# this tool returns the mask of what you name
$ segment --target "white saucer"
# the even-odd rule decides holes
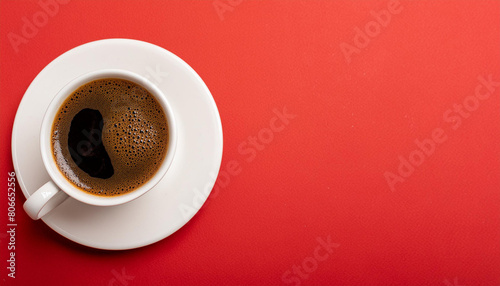
[[[166,175],[155,188],[136,200],[119,206],[107,207],[91,206],[70,198],[43,218],[44,222],[55,231],[73,241],[94,248],[115,250],[136,248],[156,242],[172,234],[188,222],[201,207],[213,187],[221,164],[223,143],[220,117],[215,103],[208,89],[202,80],[190,66],[173,54],[155,45],[140,41],[123,39],[109,39],[89,43],[75,48],[58,57],[43,69],[33,81],[27,90],[19,106],[14,123],[12,138],[12,149],[13,161],[19,184],[26,198],[49,180],[49,176],[43,165],[39,145],[40,127],[44,113],[53,97],[70,80],[82,74],[95,70],[112,68],[123,69],[138,73],[148,78],[162,90],[172,107],[178,126],[178,137],[177,150],[171,166]]]

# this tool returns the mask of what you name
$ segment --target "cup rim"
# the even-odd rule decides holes
[[[150,81],[144,77],[136,73],[120,69],[102,69],[83,74],[68,82],[56,95],[50,103],[43,118],[40,134],[40,144],[42,159],[46,170],[54,183],[64,192],[75,199],[88,204],[99,206],[109,206],[122,204],[134,200],[143,195],[155,186],[164,176],[172,163],[177,143],[177,132],[174,115],[171,107],[162,91]],[[57,166],[52,153],[51,140],[51,132],[54,119],[57,112],[64,101],[78,88],[83,85],[92,81],[107,78],[117,78],[131,81],[141,86],[151,93],[160,104],[166,117],[168,126],[169,140],[165,158],[156,172],[148,181],[138,188],[130,192],[121,195],[108,197],[93,195],[77,188],[69,182]]]

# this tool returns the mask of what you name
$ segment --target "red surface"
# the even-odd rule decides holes
[[[29,20],[42,9],[36,2],[0,0],[1,173],[0,218],[0,284],[13,285],[243,285],[406,285],[500,285],[500,127],[499,123],[500,91],[498,87],[458,124],[445,121],[443,115],[456,104],[472,104],[479,75],[500,81],[500,1],[402,1],[385,27],[347,61],[341,43],[353,45],[357,27],[363,28],[375,18],[370,12],[386,9],[391,1],[171,1],[74,1],[59,5],[59,11],[15,50],[7,34],[22,35],[23,17]],[[117,37],[143,40],[164,47],[181,57],[199,73],[213,94],[221,115],[224,132],[224,155],[221,169],[227,171],[227,163],[239,164],[240,172],[218,179],[219,192],[212,195],[194,219],[169,238],[150,246],[130,251],[112,252],[93,250],[76,244],[58,235],[40,221],[31,221],[22,210],[24,198],[17,185],[16,279],[7,276],[7,173],[13,170],[10,148],[11,129],[17,107],[27,87],[44,66],[67,50],[90,41]],[[445,141],[436,145],[432,154],[392,191],[384,176],[385,171],[397,174],[401,156],[408,159],[412,151],[418,148],[414,141],[429,138],[441,128]],[[266,141],[274,110],[286,108],[295,117],[266,144],[250,147],[248,137],[260,134]],[[335,244],[327,253],[318,240],[328,238]],[[214,4],[221,10],[220,18]]]

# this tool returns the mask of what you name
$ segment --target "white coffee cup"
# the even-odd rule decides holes
[[[175,153],[177,138],[176,126],[172,110],[166,98],[159,88],[145,78],[135,73],[129,71],[116,69],[105,69],[91,72],[80,76],[70,82],[61,89],[50,103],[47,109],[42,122],[40,137],[41,154],[45,168],[52,179],[45,184],[30,196],[24,204],[24,209],[32,219],[39,219],[56,207],[69,197],[71,197],[84,203],[97,206],[109,206],[118,205],[129,202],[136,199],[150,190],[160,181],[170,167]],[[169,141],[165,158],[156,173],[145,183],[131,192],[116,196],[97,196],[81,190],[70,183],[59,169],[54,158],[51,143],[51,134],[52,126],[60,107],[69,96],[77,89],[87,83],[103,78],[116,78],[131,81],[141,86],[151,93],[160,104],[163,110],[167,120],[169,136]]]

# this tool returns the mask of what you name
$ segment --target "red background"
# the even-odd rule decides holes
[[[342,41],[354,46],[355,27],[361,28],[374,19],[370,12],[385,9],[390,1],[219,1],[234,5],[219,17],[212,1],[74,1],[59,5],[59,12],[16,52],[8,39],[9,32],[21,35],[24,17],[30,20],[42,8],[34,1],[0,0],[1,173],[0,218],[0,284],[15,285],[178,285],[263,285],[287,284],[282,279],[283,273],[313,256],[318,236],[340,245],[305,278],[298,281],[306,285],[500,285],[500,161],[499,88],[455,130],[442,118],[445,112],[474,93],[479,74],[500,81],[500,1],[401,1],[403,11],[391,17],[391,22],[347,63],[340,47]],[[171,236],[155,244],[135,250],[112,252],[91,249],[72,242],[57,234],[40,221],[31,221],[21,209],[25,199],[17,186],[17,278],[9,278],[6,271],[7,173],[13,170],[10,148],[11,131],[16,110],[27,87],[44,66],[69,49],[88,42],[107,38],[130,38],[150,42],[172,51],[195,69],[210,89],[220,111],[224,133],[224,151],[221,170],[233,159],[241,165],[241,171],[209,198],[198,214],[185,226]],[[448,140],[437,146],[435,152],[392,192],[384,177],[386,170],[396,174],[400,156],[407,158],[416,147],[414,140],[430,138],[434,128],[442,128]],[[250,161],[237,147],[269,125],[274,109],[285,108],[296,117]],[[134,277],[120,283],[112,270]]]

